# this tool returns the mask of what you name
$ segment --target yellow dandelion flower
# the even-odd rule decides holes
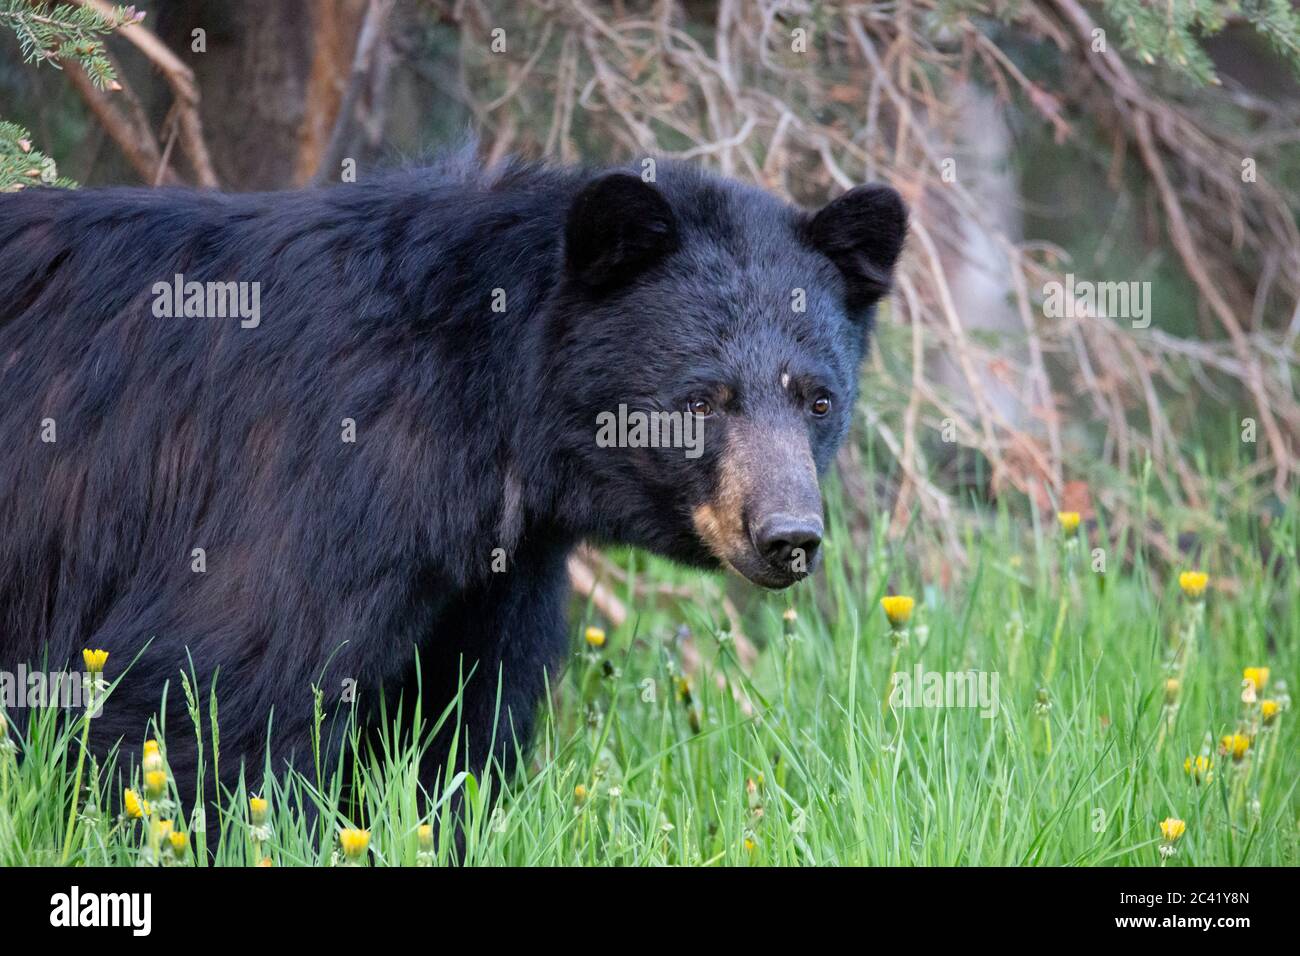
[[[146,794],[153,799],[157,799],[163,796],[165,792],[167,783],[167,776],[165,772],[161,770],[156,770],[144,774]]]
[[[362,858],[366,853],[369,845],[370,835],[368,830],[345,828],[339,831],[339,841],[346,858],[351,861],[356,861]]]
[[[266,799],[258,797],[254,797],[249,800],[250,819],[254,826],[260,826],[264,824],[266,820],[269,807],[269,803]]]
[[[262,859],[257,865],[258,867],[265,868],[269,868],[274,866],[273,862],[271,857],[267,856]]]
[[[417,831],[419,848],[426,851],[433,849],[433,827],[429,824],[424,824],[419,827]]]
[[[1177,701],[1179,694],[1181,685],[1177,678],[1170,677],[1165,682],[1164,686],[1166,703],[1171,705]]]
[[[138,793],[132,789],[127,789],[124,793],[124,808],[127,815],[134,819],[140,819],[150,812],[150,806],[148,802],[142,801]]]
[[[1220,743],[1220,753],[1224,755],[1230,755],[1234,761],[1241,761],[1248,751],[1250,744],[1250,739],[1245,735],[1238,733],[1222,736]]]
[[[584,803],[588,797],[588,790],[586,786],[582,784],[578,784],[574,790],[575,801],[580,804]]]
[[[101,673],[104,668],[110,652],[103,650],[99,650],[83,649],[83,659],[86,670],[93,674]]]
[[[910,620],[915,606],[915,599],[909,596],[899,595],[881,597],[881,605],[891,625],[896,628],[901,628]]]
[[[174,853],[178,855],[183,854],[188,847],[189,843],[188,835],[182,832],[177,831],[170,834],[169,839],[171,847]]]
[[[1262,690],[1267,684],[1271,670],[1267,667],[1246,667],[1243,672],[1244,679],[1252,682],[1257,692]]]
[[[751,853],[755,850],[756,846],[755,842],[750,838],[746,837],[744,840],[744,848],[746,851]]]
[[[1270,699],[1265,699],[1260,704],[1262,721],[1266,725],[1271,725],[1276,719],[1280,711],[1280,705],[1276,700]]]
[[[1079,513],[1075,511],[1069,511],[1067,512],[1058,512],[1057,517],[1059,524],[1066,535],[1072,535],[1076,533],[1080,525],[1081,517]]]
[[[606,641],[606,635],[604,630],[595,626],[586,628],[584,636],[587,644],[594,648],[599,648],[603,647]]]
[[[160,743],[155,739],[149,739],[144,742],[143,749],[143,753],[146,757],[151,754],[156,754],[160,753]]]
[[[1180,819],[1170,817],[1160,822],[1160,830],[1165,841],[1171,843],[1176,841],[1184,835],[1186,829],[1186,825],[1184,821]]]
[[[1179,585],[1184,594],[1192,600],[1198,600],[1203,597],[1208,584],[1209,578],[1208,573],[1197,571],[1185,571],[1179,574]]]
[[[1207,756],[1199,755],[1194,757],[1190,756],[1185,760],[1184,767],[1186,773],[1197,783],[1208,782],[1212,779],[1211,762]]]

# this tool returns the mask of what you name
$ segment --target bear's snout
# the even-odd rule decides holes
[[[754,583],[766,588],[784,588],[809,575],[815,568],[824,531],[819,484],[806,433],[790,423],[736,421],[729,430],[725,450],[721,456],[716,493],[710,501],[696,509],[694,516],[695,529],[704,543],[718,559]]]
[[[750,523],[751,542],[760,555],[775,569],[797,569],[802,567],[804,575],[812,568],[821,542],[823,527],[820,515],[800,516],[783,513],[777,513]]]

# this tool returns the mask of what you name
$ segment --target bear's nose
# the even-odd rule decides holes
[[[756,550],[772,564],[805,575],[811,570],[814,557],[820,544],[823,529],[820,518],[799,517],[794,515],[778,513],[762,520],[753,531],[752,538]]]

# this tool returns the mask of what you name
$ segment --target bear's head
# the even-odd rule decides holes
[[[899,194],[885,186],[865,186],[851,190],[810,215],[761,191],[684,166],[661,163],[654,184],[625,171],[601,174],[582,187],[567,213],[562,276],[549,321],[549,390],[563,406],[566,467],[587,503],[584,534],[640,546],[689,564],[730,567],[758,585],[785,588],[813,570],[824,530],[819,478],[848,432],[876,303],[887,291],[905,236],[907,214]]]

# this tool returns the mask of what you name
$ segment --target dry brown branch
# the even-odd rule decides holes
[[[598,582],[590,566],[579,557],[574,556],[569,559],[568,565],[570,580],[575,591],[579,596],[590,599],[592,603],[602,615],[614,627],[620,627],[625,623],[627,616],[626,606],[607,588]]]
[[[192,71],[154,34],[141,24],[136,23],[123,28],[119,33],[138,49],[162,72],[176,99],[180,143],[194,171],[196,182],[200,186],[216,188],[220,185],[213,169],[203,134],[199,111],[199,91]],[[112,6],[103,0],[73,0],[79,5],[92,8],[106,17],[111,16]],[[145,181],[153,181],[152,173]]]
[[[127,84],[119,83],[121,90],[114,94],[96,88],[78,64],[65,64],[65,72],[69,81],[108,135],[118,146],[125,158],[142,181],[153,184],[177,185],[183,182],[166,161],[150,129],[139,103]]]
[[[584,598],[588,598],[607,621],[614,627],[622,626],[627,621],[628,613],[626,606],[601,579],[611,580],[626,587],[629,581],[625,572],[594,549],[584,548],[568,560],[569,578],[575,593]],[[757,649],[741,628],[739,611],[725,593],[713,593],[714,597],[731,623],[731,636],[739,662],[744,669],[749,670],[758,657]],[[639,605],[645,602],[676,602],[697,600],[698,595],[695,591],[652,582],[638,582],[632,589]]]
[[[1224,152],[1201,133],[1190,119],[1144,93],[1120,57],[1091,57],[1087,60],[1099,77],[1116,89],[1122,113],[1137,141],[1141,155],[1160,196],[1171,238],[1185,269],[1228,334],[1242,363],[1245,381],[1254,398],[1276,465],[1273,484],[1279,496],[1285,495],[1288,477],[1295,469],[1291,441],[1300,434],[1300,407],[1286,395],[1270,393],[1257,357],[1234,310],[1222,292],[1220,283],[1208,273],[1205,255],[1190,226],[1184,207],[1172,183],[1157,139],[1157,129],[1166,148],[1189,154],[1189,146],[1196,148],[1202,174],[1218,182],[1230,200],[1232,234],[1235,246],[1243,230],[1237,184],[1225,172],[1233,166],[1226,162],[1212,165],[1205,154],[1220,155]],[[1064,17],[1084,39],[1091,36],[1096,24],[1076,0],[1053,0]],[[1293,259],[1300,254],[1300,234],[1280,197],[1268,197],[1282,213],[1280,227],[1276,229]],[[1285,420],[1291,423],[1291,436],[1285,435],[1274,413],[1274,401],[1280,401]]]
[[[1238,142],[1124,68],[1121,54],[1091,55],[1089,22],[1077,0],[1035,0],[1008,11],[1006,27],[1060,49],[1061,86],[1047,89],[986,32],[988,24],[946,7],[942,35],[931,24],[939,0],[814,7],[798,0],[720,1],[708,32],[696,29],[700,10],[672,0],[626,11],[620,4],[532,0],[517,6],[517,29],[505,22],[512,46],[508,57],[482,53],[504,14],[469,0],[444,7],[446,17],[460,26],[462,93],[497,157],[508,149],[570,160],[597,143],[609,144],[611,159],[649,155],[690,159],[751,179],[808,206],[869,178],[890,182],[906,195],[917,225],[883,321],[907,325],[904,362],[872,359],[871,380],[880,381],[864,422],[899,464],[890,533],[901,534],[913,513],[939,528],[952,560],[961,561],[961,542],[950,532],[954,504],[929,473],[934,430],[946,423],[996,476],[995,489],[1016,488],[1045,509],[1057,504],[1068,480],[1084,474],[1131,474],[1148,455],[1168,495],[1191,503],[1204,499],[1208,481],[1190,464],[1178,440],[1177,424],[1187,415],[1170,407],[1189,382],[1208,395],[1239,403],[1231,378],[1242,382],[1266,442],[1257,455],[1279,492],[1295,473],[1300,406],[1296,405],[1296,342],[1300,341],[1300,234],[1284,198],[1264,181],[1245,189],[1236,176],[1240,158],[1265,140],[1287,140],[1285,118],[1246,104],[1275,126]],[[1123,204],[1127,187],[1120,173],[1133,156],[1143,169],[1180,264],[1203,298],[1208,335],[1187,340],[1151,329],[1138,333],[1119,318],[1098,311],[1047,319],[1041,304],[1048,283],[1060,282],[1072,265],[1059,249],[1006,233],[986,197],[961,179],[941,175],[945,158],[953,156],[960,111],[953,94],[976,82],[1023,106],[1059,139],[1083,136],[1089,115],[1099,118],[1105,139],[1097,146]],[[1018,354],[971,334],[966,305],[953,291],[953,268],[988,269],[969,258],[970,233],[999,250],[1019,332]],[[1114,514],[1116,526],[1135,514],[1132,482],[1116,482],[1095,495]],[[963,394],[936,380],[930,356],[949,357]],[[818,42],[795,52],[795,28],[819,29]],[[1075,424],[1097,424],[1095,442],[1084,443]],[[1008,416],[993,394],[996,388],[1019,404]],[[854,484],[858,506],[866,509],[871,495]],[[845,449],[845,461],[861,468],[857,451]]]

